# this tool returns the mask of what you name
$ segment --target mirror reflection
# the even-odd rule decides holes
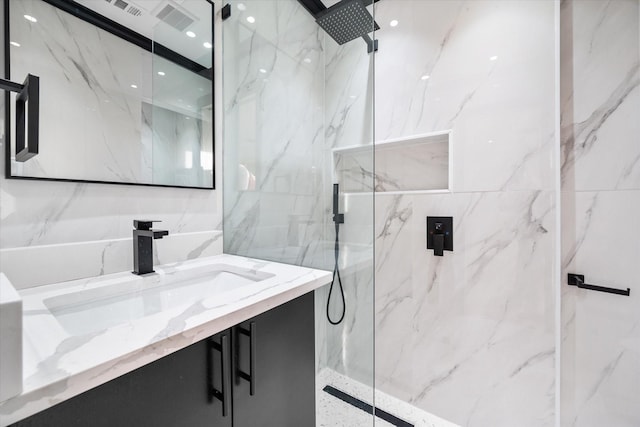
[[[148,10],[140,9],[138,28],[129,25],[148,46],[141,46],[116,35],[117,31],[108,31],[41,0],[9,2],[9,39],[6,44],[9,54],[11,76],[22,76],[30,73],[40,76],[40,153],[24,163],[15,162],[15,143],[10,144],[9,162],[12,177],[173,186],[213,189],[213,98],[211,76],[212,57],[211,38],[211,5],[205,0],[190,0],[202,13],[196,14],[185,3],[183,12],[189,19],[178,26],[163,14],[156,2],[147,2]],[[179,43],[174,42],[171,49],[157,43],[156,39],[167,40],[171,37],[185,39],[184,57]],[[205,42],[185,35],[186,31],[196,28]],[[128,13],[105,2],[99,2],[114,9],[110,18],[115,20],[117,13]],[[15,136],[14,117],[8,123],[8,135]]]

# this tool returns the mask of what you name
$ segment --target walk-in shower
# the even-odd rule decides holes
[[[341,316],[334,287],[329,319],[325,316],[328,288],[316,293],[318,425],[372,425],[375,417],[363,410],[334,409],[321,387],[328,386],[337,400],[342,392],[415,425],[578,426],[612,425],[630,427],[640,423],[640,406],[632,385],[640,381],[637,323],[637,293],[632,279],[640,275],[632,259],[639,258],[640,179],[637,117],[640,112],[638,81],[640,50],[640,2],[633,0],[607,2],[499,0],[469,2],[444,0],[318,1],[314,0],[245,2],[225,24],[225,83],[226,119],[225,244],[228,251],[333,270],[335,225],[332,221],[332,184],[338,182],[346,226],[340,228],[339,259],[347,309],[343,323],[329,324]],[[427,248],[426,217],[454,217],[455,250],[436,257]],[[256,175],[256,191],[234,190],[239,164]],[[611,222],[630,231],[604,254],[601,248]],[[624,295],[590,291],[589,285],[568,282],[568,275],[584,274],[587,282],[620,290]],[[357,38],[374,38],[381,44],[376,54],[367,53]]]

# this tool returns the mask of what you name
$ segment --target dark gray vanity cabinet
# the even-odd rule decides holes
[[[312,292],[291,302],[262,314],[233,328],[236,349],[235,374],[233,393],[233,427],[311,427],[315,426],[315,350],[314,323],[314,300]],[[254,394],[251,395],[251,382],[241,378],[240,372],[251,373],[251,360],[250,337],[242,333],[241,329],[249,330],[252,322],[254,323]]]
[[[302,427],[315,425],[315,367],[314,300],[312,292],[305,295],[213,336],[151,363],[15,424],[19,426],[164,427],[200,427]],[[223,400],[227,401],[227,410],[223,416]]]

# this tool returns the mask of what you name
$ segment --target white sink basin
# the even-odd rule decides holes
[[[253,271],[235,266],[218,264],[179,269],[181,267],[158,269],[158,273],[144,277],[132,275],[119,278],[93,282],[90,289],[83,289],[48,298],[42,301],[63,328],[72,335],[80,335],[104,330],[114,326],[158,313],[165,310],[188,305],[204,298],[215,297],[224,302],[225,294],[274,276],[273,274]],[[86,322],[89,317],[92,322]]]

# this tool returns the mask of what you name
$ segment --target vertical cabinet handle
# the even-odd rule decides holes
[[[238,368],[238,377],[243,379],[249,382],[250,386],[250,394],[252,397],[255,393],[255,384],[256,362],[256,357],[255,353],[256,349],[256,327],[255,322],[250,322],[249,329],[244,328],[239,325],[238,330],[239,334],[249,337],[249,345],[250,343],[249,354],[250,359],[249,362],[249,373],[247,373]]]
[[[209,370],[210,374],[209,395],[209,399],[211,402],[214,398],[222,402],[222,415],[226,417],[230,412],[230,377],[229,373],[230,365],[230,355],[228,337],[226,333],[221,336],[220,343],[215,342],[213,339],[210,339],[209,349],[218,351],[221,355],[221,391],[215,388],[213,380],[214,377],[213,360],[211,352],[208,356],[211,366]]]

